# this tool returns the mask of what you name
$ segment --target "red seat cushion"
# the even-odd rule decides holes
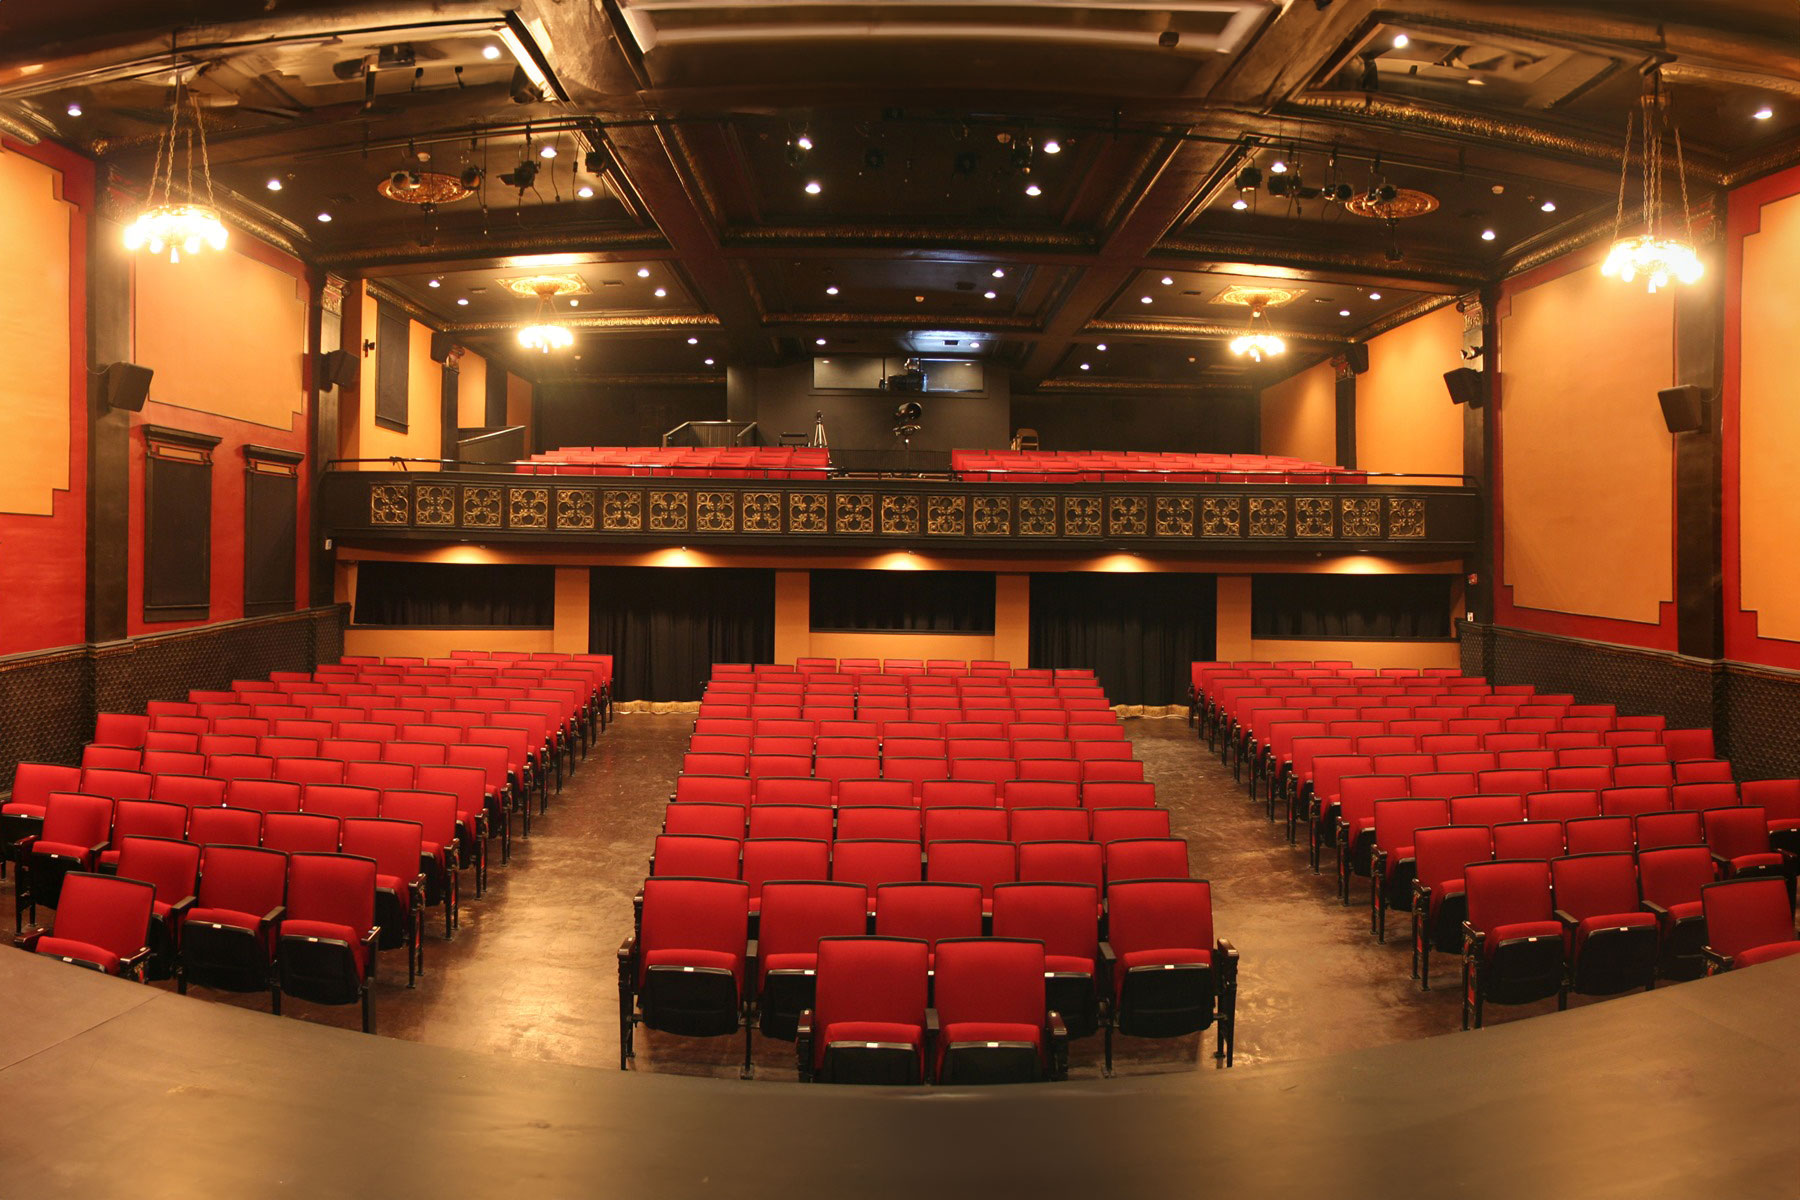
[[[39,939],[36,948],[37,953],[57,957],[66,957],[96,965],[109,974],[118,974],[120,957],[104,948],[72,939],[45,936]]]
[[[872,1042],[893,1043],[922,1047],[924,1029],[917,1025],[881,1022],[840,1021],[827,1026],[824,1031],[823,1042],[827,1045],[844,1042],[853,1043],[868,1043]]]
[[[1556,921],[1534,921],[1495,926],[1487,935],[1484,945],[1484,952],[1487,957],[1492,957],[1502,942],[1526,938],[1555,938],[1560,943],[1562,939],[1562,926]]]
[[[1748,871],[1772,868],[1779,869],[1783,866],[1783,857],[1778,853],[1755,853],[1730,859],[1730,864],[1734,875]]]
[[[1667,910],[1672,920],[1685,920],[1691,918],[1700,918],[1703,914],[1702,902],[1697,901],[1683,902],[1668,906]]]
[[[743,978],[743,956],[725,952],[698,949],[666,948],[647,951],[645,958],[646,968],[662,966],[694,967],[710,969],[722,969],[730,972],[741,993]]]
[[[1028,1043],[1042,1052],[1042,1030],[1032,1025],[995,1022],[955,1022],[943,1026],[938,1042],[937,1060],[940,1070],[951,1044],[982,1044],[991,1042]]]
[[[116,867],[122,855],[122,850],[116,849],[109,849],[101,853],[98,862],[101,867]]]
[[[808,971],[816,969],[817,961],[816,953],[793,952],[764,955],[760,961],[759,970],[762,978],[766,978],[770,971]]]
[[[1744,950],[1733,958],[1733,967],[1751,966],[1800,954],[1800,941],[1789,941],[1769,944]]]
[[[1574,938],[1574,955],[1578,959],[1587,939],[1593,932],[1606,929],[1656,927],[1657,921],[1653,914],[1645,912],[1633,912],[1598,916],[1583,919],[1576,926]]]
[[[9,816],[24,816],[42,819],[45,815],[46,810],[44,805],[20,801],[10,801],[0,806],[0,813]]]
[[[194,908],[189,911],[184,923],[216,924],[239,928],[255,933],[259,928],[262,916],[223,908]],[[272,950],[275,930],[271,927],[264,935],[265,951]]]
[[[1122,995],[1127,974],[1135,968],[1158,966],[1187,966],[1191,965],[1210,966],[1211,951],[1207,949],[1191,948],[1164,948],[1128,952],[1119,957],[1114,979],[1116,992]]]
[[[359,940],[354,929],[348,926],[333,923],[296,919],[282,921],[280,933],[285,936],[338,940],[348,943],[353,954],[359,976],[367,975],[368,948]]]
[[[1445,899],[1451,895],[1462,895],[1465,891],[1465,884],[1462,878],[1443,881],[1432,889],[1429,904],[1429,914],[1435,916]]]
[[[60,855],[78,859],[86,864],[90,859],[91,847],[73,844],[40,840],[32,844],[32,853]]]
[[[409,881],[393,875],[377,874],[376,879],[376,888],[391,890],[397,895],[402,912],[406,912],[410,909],[411,899],[411,892],[408,885]]]
[[[1061,955],[1046,955],[1045,964],[1045,972],[1085,974],[1092,975],[1094,971],[1094,961],[1090,958]]]

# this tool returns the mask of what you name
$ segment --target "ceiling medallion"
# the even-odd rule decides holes
[[[473,194],[474,189],[465,186],[458,177],[436,172],[397,171],[377,183],[377,191],[388,199],[415,205],[441,205],[461,200]]]
[[[542,274],[499,280],[500,284],[517,296],[523,298],[536,298],[591,294],[589,287],[578,274],[570,273]]]
[[[1425,192],[1408,188],[1396,188],[1394,198],[1385,201],[1368,193],[1361,194],[1345,202],[1343,208],[1358,216],[1386,219],[1408,219],[1425,215],[1436,210],[1440,203],[1437,197]]]
[[[1228,286],[1212,299],[1212,303],[1234,305],[1251,308],[1284,306],[1304,295],[1307,289],[1301,288],[1280,288],[1260,284],[1254,285],[1233,284]]]

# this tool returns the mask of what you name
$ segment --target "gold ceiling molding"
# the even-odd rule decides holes
[[[688,329],[718,329],[721,323],[714,314],[604,314],[586,313],[557,318],[557,324],[573,329],[601,331],[654,331]],[[524,319],[513,321],[473,321],[446,324],[441,328],[450,333],[477,333],[513,331],[533,322]]]
[[[1327,112],[1342,118],[1357,118],[1416,127],[1472,139],[1503,142],[1613,165],[1620,162],[1623,151],[1620,145],[1479,113],[1449,109],[1420,102],[1360,92],[1299,94],[1288,101],[1296,108]],[[1701,168],[1708,180],[1716,182],[1713,173]]]
[[[591,295],[591,289],[576,272],[544,273],[498,280],[499,284],[520,298],[534,299],[544,296],[558,297],[572,295]]]
[[[1358,340],[1365,342],[1403,324],[1457,301],[1458,297],[1452,294],[1426,296],[1411,302],[1376,320],[1358,332]]]
[[[1039,332],[1034,319],[1022,316],[943,314],[922,305],[920,311],[895,313],[787,312],[767,313],[763,318],[764,327],[829,325],[839,327],[857,327],[952,328],[960,331]]]
[[[1081,336],[1086,337],[1103,334],[1112,336],[1133,335],[1160,337],[1211,337],[1234,338],[1246,332],[1242,322],[1190,321],[1166,319],[1162,320],[1094,320],[1082,328]],[[1342,345],[1347,340],[1344,336],[1301,331],[1284,328],[1279,331],[1283,339],[1326,346]]]
[[[1271,308],[1285,306],[1305,294],[1308,289],[1267,285],[1232,284],[1228,286],[1209,302],[1213,303],[1250,307],[1258,306]]]
[[[368,295],[372,299],[392,305],[404,312],[413,320],[434,329],[439,327],[441,319],[425,309],[415,301],[375,280],[368,280],[365,285]]]
[[[1415,263],[1390,261],[1378,253],[1348,253],[1316,249],[1300,244],[1255,244],[1214,240],[1170,238],[1158,242],[1152,253],[1159,261],[1176,255],[1216,263],[1247,263],[1370,274],[1410,288],[1435,286],[1462,289],[1482,282],[1485,277],[1477,270],[1435,262],[1421,270]]]
[[[36,146],[47,134],[28,119],[29,114],[23,114],[10,106],[0,107],[0,133],[10,137],[27,146]]]
[[[720,238],[727,247],[737,244],[844,242],[916,242],[932,245],[970,245],[1000,249],[1016,246],[1030,246],[1076,251],[1094,251],[1098,244],[1092,236],[1056,232],[910,226],[872,227],[858,223],[807,227],[736,227],[724,232]]]
[[[644,230],[579,233],[552,229],[520,235],[441,239],[428,246],[389,243],[337,250],[316,255],[315,261],[323,267],[339,269],[414,262],[448,270],[457,259],[493,260],[515,255],[556,253],[587,254],[633,251],[669,252],[668,243],[658,231]]]
[[[1746,183],[1800,163],[1800,140],[1791,140],[1785,145],[1731,167],[1721,179],[1721,186],[1727,189],[1734,189]]]
[[[1615,229],[1615,217],[1610,214],[1602,214],[1569,232],[1524,253],[1506,265],[1501,277],[1516,276],[1568,254],[1612,237]]]
[[[1089,392],[1122,391],[1131,392],[1172,392],[1217,391],[1222,385],[1199,380],[1188,382],[1131,379],[1113,380],[1086,378],[1049,378],[1038,382],[1034,391]]]
[[[635,373],[623,374],[588,373],[575,371],[544,378],[540,382],[545,385],[572,383],[597,386],[620,387],[644,387],[710,385],[724,382],[724,371],[662,374]]]
[[[679,122],[675,122],[668,128],[679,154],[677,165],[680,171],[697,189],[707,214],[715,228],[723,224],[724,210],[723,204],[711,185],[710,174],[700,168],[692,145]]]

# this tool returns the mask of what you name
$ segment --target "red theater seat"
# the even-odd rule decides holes
[[[797,1031],[797,1060],[802,1081],[878,1084],[916,1084],[924,1082],[928,1052],[928,946],[920,940],[882,936],[853,938],[829,937],[819,940],[815,1007],[801,1016]]]

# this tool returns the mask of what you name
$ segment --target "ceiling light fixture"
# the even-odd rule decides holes
[[[588,185],[582,185],[577,189],[576,194],[578,198],[587,199],[594,197],[594,189]]]
[[[821,193],[822,187],[818,181],[814,180],[807,182],[804,187],[804,191],[809,195],[817,195]]]
[[[1247,356],[1254,362],[1261,363],[1267,358],[1284,353],[1286,348],[1284,340],[1272,333],[1266,331],[1267,327],[1259,324],[1264,318],[1264,306],[1268,297],[1256,296],[1250,300],[1251,317],[1248,331],[1229,342],[1229,348],[1234,355]]]
[[[667,294],[667,289],[663,287],[659,287],[655,289],[653,294],[657,298],[666,298]]]
[[[1288,168],[1285,160],[1278,159],[1271,164],[1270,173],[1279,175],[1287,172]]]
[[[1097,343],[1095,349],[1100,352],[1105,352],[1107,349],[1107,344],[1103,342]]]
[[[1002,268],[995,268],[991,273],[992,277],[997,279],[1004,277],[1005,273]]]
[[[1765,105],[1757,110],[1752,114],[1753,119],[1761,121],[1768,120],[1772,118],[1774,114],[1772,108]],[[77,106],[72,105],[70,115],[80,115]]]
[[[175,63],[174,91],[170,98],[168,126],[158,141],[152,176],[145,207],[124,231],[123,241],[126,249],[133,252],[146,247],[156,255],[168,251],[171,264],[179,261],[181,251],[193,254],[204,248],[223,250],[229,237],[215,202],[199,98],[190,94]],[[178,141],[185,151],[184,200],[176,200],[174,178]],[[194,142],[198,141],[204,201],[194,188]],[[182,130],[185,109],[189,128]]]
[[[458,306],[467,306],[470,302],[467,297],[459,297],[456,302]]]
[[[282,190],[283,186],[282,181],[278,178],[272,177],[265,183],[266,189],[272,192],[278,192]]]
[[[540,149],[539,154],[540,157],[547,160],[556,158],[558,153],[556,147],[552,144],[547,144]]]
[[[819,337],[815,339],[815,346],[823,346],[827,344],[827,339],[823,337]]]
[[[1392,39],[1391,45],[1397,49],[1404,49],[1409,45],[1410,40],[1407,34],[1403,33],[1396,33]]]
[[[636,272],[637,277],[642,278],[648,278],[651,273],[650,269],[647,267],[639,267]]]
[[[1485,86],[1486,82],[1485,80],[1475,77],[1469,77],[1466,81],[1469,86]]]
[[[1496,239],[1497,235],[1495,230],[1489,228],[1483,230],[1480,236],[1482,241],[1492,241]]]
[[[554,350],[566,349],[573,344],[574,336],[567,326],[555,321],[551,299],[561,290],[557,281],[546,279],[537,286],[538,308],[534,321],[519,331],[518,339],[521,346],[547,354]]]
[[[1382,294],[1377,291],[1372,291],[1368,294],[1368,298],[1372,301],[1378,301],[1382,298]]]
[[[1552,213],[1556,211],[1556,206],[1553,200],[1544,200],[1540,206],[1540,210],[1546,213]]]
[[[1060,153],[1062,148],[1059,141],[1053,137],[1045,140],[1041,147],[1044,153],[1053,155]]]
[[[333,218],[331,213],[327,211],[322,211],[317,214],[316,220],[321,223],[330,223]],[[153,250],[156,248],[153,246]]]
[[[1152,297],[1148,295],[1144,295],[1140,297],[1140,303],[1144,304],[1148,304],[1152,303]]]
[[[427,286],[434,289],[441,287],[441,281],[437,279],[432,279],[428,281]]]
[[[993,300],[997,298],[997,291],[989,290],[984,293],[984,298],[988,300]]]
[[[1249,209],[1249,204],[1241,196],[1233,202],[1231,206],[1234,210],[1243,211]]]
[[[809,151],[814,148],[814,143],[808,134],[803,133],[795,139],[795,144],[797,148],[803,151]]]
[[[1034,183],[1026,186],[1025,193],[1028,196],[1035,197],[1041,195],[1042,190],[1039,185]]]
[[[1085,371],[1090,370],[1090,364],[1085,362],[1079,363],[1079,369]]]
[[[704,365],[711,366],[715,365],[715,359],[710,357],[703,359]]]
[[[66,109],[67,115],[71,117],[79,117],[83,115],[83,109],[79,103],[70,103]]]
[[[1164,286],[1171,286],[1174,282],[1172,277],[1166,275],[1161,278],[1160,283]]]
[[[698,338],[694,336],[687,337],[687,344],[692,345],[698,345]]]
[[[1253,192],[1261,186],[1263,178],[1262,172],[1253,165],[1247,165],[1239,170],[1234,177],[1234,183],[1240,192]]]
[[[839,294],[840,290],[836,285],[830,285],[825,289],[827,296],[835,296]]]
[[[496,60],[502,55],[499,47],[490,44],[483,47],[481,52],[483,58],[490,61]]]
[[[1347,309],[1340,309],[1338,315],[1341,317],[1347,317],[1351,316],[1351,310]]]
[[[1623,236],[1626,190],[1632,154],[1634,113],[1628,115],[1613,244],[1601,268],[1604,275],[1631,282],[1642,274],[1652,294],[1673,280],[1692,285],[1705,271],[1695,248],[1679,128],[1674,128],[1676,171],[1681,196],[1684,237],[1671,236],[1663,228],[1664,131],[1669,125],[1659,71],[1653,71],[1646,79],[1640,102],[1642,115],[1638,157],[1642,176],[1642,233],[1628,238]]]

